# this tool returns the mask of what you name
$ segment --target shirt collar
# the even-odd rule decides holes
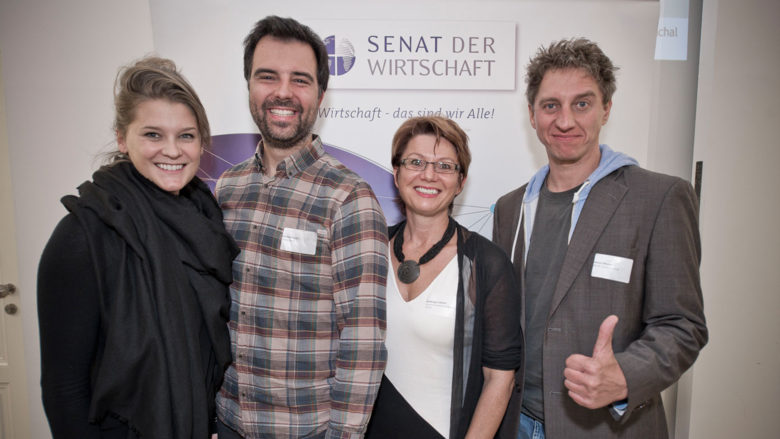
[[[325,153],[320,137],[317,135],[312,135],[312,140],[308,145],[292,154],[279,163],[277,167],[277,173],[283,172],[288,179],[300,173],[313,164]],[[263,143],[262,138],[258,143],[255,153],[255,165],[260,172],[263,172],[264,166],[262,161],[263,149]]]

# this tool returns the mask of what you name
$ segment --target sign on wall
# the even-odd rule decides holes
[[[507,21],[420,21],[337,20],[325,22],[315,21],[308,24],[324,39],[330,57],[331,87],[335,89],[383,89],[474,90],[515,90],[515,23]]]
[[[659,9],[656,2],[418,1],[414,2],[378,1],[365,3],[334,1],[259,2],[252,0],[215,1],[150,0],[155,49],[162,56],[173,58],[198,92],[206,108],[215,138],[214,160],[221,165],[208,171],[215,180],[222,167],[251,155],[257,130],[248,110],[247,84],[243,77],[243,40],[257,21],[270,14],[294,18],[312,28],[324,40],[330,56],[331,77],[314,128],[333,154],[371,183],[390,224],[401,218],[394,206],[390,162],[391,140],[399,125],[409,117],[436,114],[454,119],[468,135],[473,159],[464,191],[455,199],[454,217],[462,224],[489,237],[492,232],[492,207],[499,196],[525,183],[547,160],[544,150],[530,126],[525,95],[524,71],[527,63],[539,47],[563,38],[586,37],[598,42],[619,68],[618,85],[608,125],[601,130],[603,142],[644,162],[647,154],[653,84],[653,56]],[[236,148],[234,138],[250,143]]]

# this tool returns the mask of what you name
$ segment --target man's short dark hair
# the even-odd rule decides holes
[[[597,83],[602,94],[604,106],[608,103],[616,90],[616,84],[615,71],[618,69],[604,53],[596,43],[584,38],[566,39],[551,43],[548,47],[541,47],[530,61],[527,67],[526,81],[527,83],[526,96],[529,104],[532,108],[541,83],[546,72],[553,70],[570,69],[582,69],[592,76]]]
[[[317,79],[320,97],[326,90],[329,77],[329,67],[327,50],[321,38],[308,27],[291,18],[284,18],[276,16],[268,16],[257,22],[251,32],[244,40],[244,74],[246,81],[250,78],[254,53],[257,44],[264,36],[270,36],[282,40],[293,40],[302,42],[310,45],[314,52],[317,65]]]

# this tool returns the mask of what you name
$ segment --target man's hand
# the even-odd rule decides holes
[[[619,317],[611,314],[602,322],[594,348],[592,357],[576,354],[569,356],[566,361],[566,367],[564,371],[564,385],[569,391],[569,395],[577,404],[590,409],[595,409],[604,407],[613,402],[627,398],[627,384],[623,373],[614,355],[612,347],[612,337]]]

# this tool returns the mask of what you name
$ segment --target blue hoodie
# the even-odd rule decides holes
[[[598,146],[601,154],[599,165],[582,184],[579,190],[574,195],[572,201],[573,205],[571,223],[568,238],[570,240],[585,202],[593,186],[604,177],[621,167],[639,165],[636,160],[625,154],[611,150],[607,145],[602,144]],[[519,221],[513,244],[512,256],[517,242],[520,225],[525,223],[524,250],[524,260],[527,255],[535,217],[536,209],[541,188],[549,171],[549,165],[544,165],[531,179],[526,188],[521,208],[521,215],[524,221]]]

